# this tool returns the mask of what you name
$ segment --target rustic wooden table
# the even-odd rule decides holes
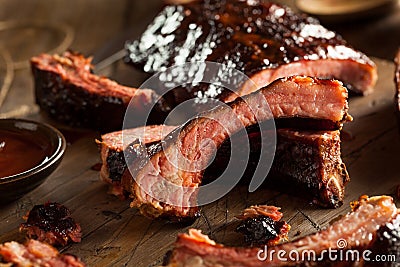
[[[0,117],[21,116],[36,120],[49,122],[62,130],[68,141],[66,154],[59,168],[39,187],[15,202],[1,205],[0,214],[0,242],[15,240],[23,241],[25,237],[17,232],[24,214],[36,204],[52,201],[63,203],[73,211],[73,216],[82,226],[83,238],[81,243],[68,246],[62,251],[78,255],[90,266],[151,266],[160,264],[164,255],[171,247],[178,233],[186,232],[189,227],[199,228],[216,240],[228,244],[238,244],[242,238],[233,232],[234,216],[249,205],[265,203],[282,207],[284,218],[293,226],[290,237],[307,235],[328,225],[330,221],[349,211],[348,203],[363,194],[395,194],[395,188],[400,182],[399,160],[400,140],[393,109],[394,86],[393,82],[394,66],[390,60],[399,44],[400,14],[398,9],[387,16],[361,22],[329,25],[345,36],[351,44],[373,56],[379,68],[379,80],[374,93],[366,97],[353,97],[350,102],[350,112],[354,117],[354,122],[346,125],[344,130],[353,137],[343,141],[343,156],[352,180],[348,186],[344,205],[337,209],[322,209],[302,199],[266,189],[262,189],[250,194],[245,187],[238,186],[226,197],[203,208],[201,217],[191,226],[171,224],[163,220],[152,221],[142,216],[134,209],[129,208],[129,204],[107,194],[107,187],[99,179],[99,173],[92,168],[100,159],[94,140],[100,135],[94,131],[74,130],[46,119],[34,104],[32,79],[26,59],[42,51],[71,48],[87,55],[94,55],[94,62],[101,62],[102,68],[99,72],[128,85],[139,86],[141,81],[140,75],[119,61],[112,64],[102,60],[121,50],[125,39],[137,36],[157,12],[160,1],[87,0],[27,1],[0,0],[0,68],[1,86],[9,91],[0,109]],[[292,5],[294,1],[285,1]],[[5,63],[13,61],[14,65]]]

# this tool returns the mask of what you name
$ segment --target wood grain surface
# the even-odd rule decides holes
[[[68,144],[65,156],[59,168],[39,187],[15,202],[0,205],[0,242],[15,240],[22,241],[26,238],[17,231],[23,215],[35,205],[49,201],[56,201],[64,204],[72,210],[74,218],[80,223],[83,230],[83,238],[81,243],[68,246],[62,251],[78,255],[90,266],[158,266],[180,232],[186,232],[189,227],[201,229],[216,241],[231,245],[242,245],[242,237],[234,232],[236,224],[234,217],[249,205],[265,203],[282,207],[284,217],[292,226],[290,237],[292,239],[318,231],[350,210],[348,203],[362,195],[395,194],[396,187],[400,182],[399,157],[400,139],[393,106],[394,85],[393,81],[394,63],[374,57],[379,69],[379,79],[374,93],[365,97],[353,97],[350,101],[350,110],[355,122],[345,124],[342,151],[351,179],[346,191],[345,204],[337,209],[322,209],[300,198],[264,188],[258,190],[254,193],[247,193],[247,186],[238,186],[225,197],[202,208],[201,217],[191,225],[172,224],[162,220],[152,221],[138,214],[137,210],[129,208],[129,202],[120,200],[107,194],[107,186],[99,180],[99,172],[91,168],[101,160],[94,140],[100,136],[96,132],[72,129],[47,119],[34,104],[32,79],[29,68],[23,67],[13,69],[14,77],[4,104],[0,108],[0,116],[18,115],[32,119],[49,122],[59,128],[67,138]],[[98,62],[122,49],[124,40],[138,35],[152,18],[160,5],[160,1],[125,1],[119,0],[71,1],[12,1],[0,0],[0,21],[41,19],[50,23],[63,23],[72,27],[74,36],[70,47],[87,55],[92,54]],[[125,84],[140,86],[142,79],[141,75],[118,61],[98,71]],[[7,43],[10,39],[0,30],[0,50],[9,47],[11,56],[15,62],[20,54],[11,48],[16,44]],[[35,51],[35,43],[41,40],[32,39],[20,48]],[[4,74],[4,64],[0,69],[0,74]]]

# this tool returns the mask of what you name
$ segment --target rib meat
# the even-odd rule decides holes
[[[339,262],[328,261],[328,253],[322,255],[323,251],[334,250],[359,250],[361,255],[364,250],[369,249],[376,253],[375,247],[387,248],[399,248],[400,240],[398,235],[399,231],[400,210],[396,208],[392,198],[387,196],[378,196],[369,198],[363,197],[355,210],[334,223],[326,229],[295,241],[268,248],[267,253],[261,252],[259,248],[239,248],[227,247],[214,242],[197,230],[191,229],[188,234],[180,234],[175,244],[168,266],[172,267],[189,266],[219,266],[223,267],[234,266],[249,267],[266,266],[368,266],[368,262],[346,260]],[[309,261],[297,261],[293,251],[300,255],[307,251],[315,252],[315,256]],[[288,259],[286,261],[280,260],[277,255],[280,250],[280,258]],[[322,257],[323,261],[312,261]],[[289,258],[289,253],[292,253],[293,260]],[[369,254],[368,258],[373,259],[373,255]],[[397,265],[400,261],[400,258],[397,258]],[[386,254],[393,250],[386,250]]]
[[[14,241],[3,243],[5,244],[0,244],[0,265],[5,264],[4,266],[9,266],[28,267],[35,266],[58,267],[82,267],[86,266],[78,258],[72,255],[60,254],[55,248],[50,245],[36,240],[30,239],[24,245]]]
[[[339,82],[332,80],[321,80],[313,78],[297,76],[277,80],[268,86],[234,101],[225,106],[219,106],[194,118],[168,135],[161,143],[157,144],[150,156],[132,164],[132,175],[129,171],[125,171],[122,180],[125,189],[131,194],[134,199],[131,205],[140,209],[142,213],[155,217],[162,215],[169,215],[181,218],[196,215],[197,211],[196,205],[197,191],[202,179],[204,167],[209,163],[215,148],[219,148],[225,140],[243,128],[274,118],[303,117],[330,120],[340,125],[347,117],[347,90]],[[149,193],[157,195],[157,199],[153,198]],[[168,204],[180,202],[174,205]]]
[[[44,111],[57,120],[76,126],[80,126],[103,130],[113,130],[122,128],[122,124],[126,110],[130,101],[137,112],[138,116],[145,116],[158,98],[157,94],[153,90],[147,89],[139,89],[122,86],[106,78],[92,74],[91,58],[86,58],[79,54],[71,52],[66,52],[61,55],[54,55],[42,54],[31,59],[31,64],[35,85],[36,102]]]
[[[338,207],[342,205],[345,186],[350,180],[346,167],[341,158],[341,143],[339,130],[299,130],[291,128],[282,128],[277,130],[276,134],[277,140],[274,158],[267,180],[263,183],[282,191],[311,199],[315,203],[321,206],[330,207]],[[215,160],[206,170],[205,177],[212,176],[218,177],[228,164],[231,156],[231,150],[234,155],[243,155],[247,152],[241,148],[245,146],[246,137],[238,138],[233,147],[230,146],[228,142],[225,142],[218,151]],[[252,176],[260,159],[260,154],[263,153],[260,132],[256,129],[249,129],[248,134],[250,142],[250,155],[248,164],[243,176],[245,179]],[[297,121],[298,128],[304,126],[301,121]],[[277,120],[277,126],[282,123]]]
[[[280,190],[287,188],[296,188],[299,192],[301,188],[302,195],[312,199],[317,203],[323,206],[331,206],[336,207],[341,205],[344,195],[344,186],[350,180],[345,165],[341,159],[340,142],[340,130],[326,131],[308,131],[283,128],[277,130],[277,145],[274,159],[269,176],[269,181]],[[146,135],[140,144],[146,146],[147,152],[168,133],[176,128],[175,126],[160,126],[143,127],[114,132],[103,135],[101,141],[97,141],[100,151],[102,163],[100,176],[103,181],[110,185],[110,193],[122,198],[126,198],[121,183],[121,177],[127,167],[124,157],[124,149],[132,160],[139,159],[144,147],[139,149],[137,140],[139,135]],[[213,163],[205,170],[205,178],[211,180],[221,174],[229,162],[232,149],[238,154],[247,152],[240,150],[245,146],[245,142],[249,137],[250,147],[249,165],[242,177],[251,177],[257,165],[261,151],[261,136],[259,131],[250,130],[245,136],[241,136],[232,148],[229,142],[224,142],[219,149]],[[123,145],[123,132],[128,143],[134,146],[128,147]]]
[[[345,194],[344,190],[346,185],[350,180],[346,167],[341,158],[341,148],[340,131],[321,131],[317,132],[307,131],[296,131],[283,129],[279,131],[277,146],[274,161],[269,174],[271,183],[280,188],[288,188],[303,193],[307,196],[312,196],[314,202],[322,206],[334,207],[338,207],[342,205]],[[284,153],[283,151],[289,151]]]
[[[162,72],[168,67],[180,65],[187,62],[215,62],[223,64],[228,68],[234,68],[246,74],[253,82],[248,82],[224,69],[210,80],[219,81],[219,77],[233,79],[239,88],[235,88],[236,93],[241,96],[263,87],[278,78],[294,75],[304,75],[322,78],[334,78],[350,85],[356,92],[367,93],[371,92],[377,80],[377,72],[375,64],[364,54],[350,47],[342,37],[320,25],[318,20],[303,14],[297,14],[287,7],[259,0],[201,0],[179,5],[169,5],[164,8],[138,40],[127,42],[126,47],[128,53],[124,60],[148,73]],[[226,102],[234,99],[237,95],[221,87],[217,89],[204,84],[197,86],[186,86],[175,92],[177,104],[187,98],[198,97],[218,98]],[[178,68],[177,75],[169,77],[168,82],[176,82],[173,87],[183,82],[180,80],[182,72],[202,77],[203,70],[199,68],[195,73],[192,68],[187,70]]]

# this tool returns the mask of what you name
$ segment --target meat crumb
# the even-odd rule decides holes
[[[280,243],[285,240],[288,240],[288,233],[290,230],[290,226],[284,221],[280,221],[283,215],[280,211],[279,207],[263,205],[255,205],[244,210],[241,215],[235,217],[241,220],[240,225],[236,229],[237,232],[244,234],[245,240],[246,243],[252,246],[269,245],[275,245]]]
[[[28,237],[34,239],[53,245],[65,246],[70,242],[81,242],[81,227],[71,216],[70,210],[61,204],[48,202],[43,205],[37,205],[32,208],[24,218],[26,222],[21,224],[20,229],[21,232],[26,232]]]

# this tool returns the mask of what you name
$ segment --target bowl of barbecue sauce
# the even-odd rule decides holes
[[[59,165],[63,157],[66,147],[66,142],[64,137],[58,130],[51,126],[43,123],[20,119],[0,119],[0,204],[14,200],[21,197],[41,184]]]

